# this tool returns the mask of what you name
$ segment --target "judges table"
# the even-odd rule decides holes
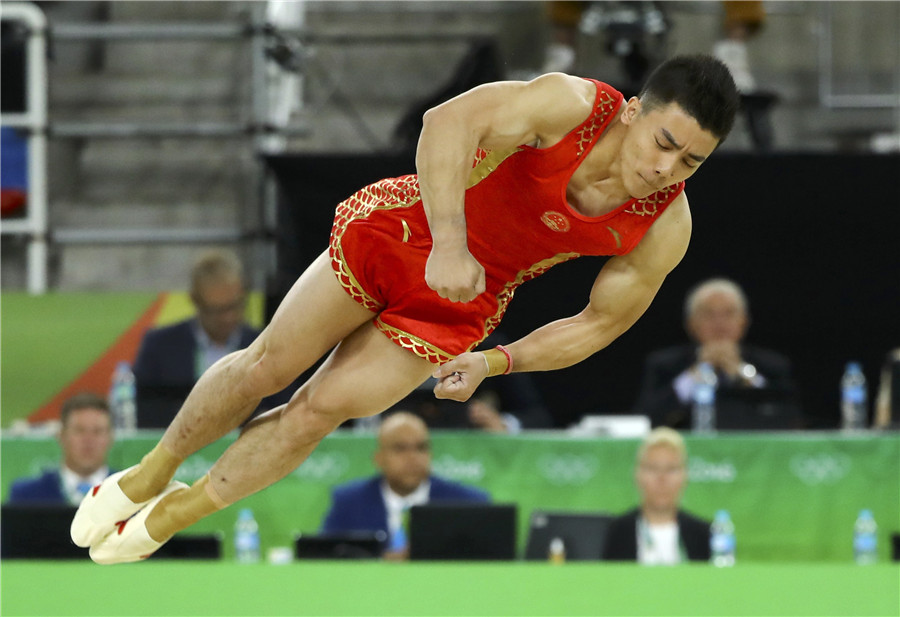
[[[900,436],[896,433],[725,433],[709,436],[687,436],[690,478],[682,503],[687,510],[709,519],[718,508],[728,509],[736,526],[738,562],[852,562],[852,527],[860,508],[871,508],[878,523],[880,561],[890,561],[890,534],[900,531]],[[433,464],[435,473],[488,490],[495,501],[518,504],[520,546],[524,546],[530,514],[534,509],[621,512],[635,505],[637,497],[632,475],[638,439],[575,438],[557,431],[514,436],[438,431],[432,433]],[[340,430],[325,439],[307,461],[282,481],[240,503],[253,509],[259,524],[264,555],[270,548],[290,546],[296,533],[316,532],[329,504],[330,490],[337,484],[374,473],[372,458],[376,443],[372,435]],[[4,500],[12,480],[56,464],[60,446],[50,437],[3,437],[0,475]],[[136,436],[118,438],[111,453],[111,465],[118,470],[134,464],[157,442],[159,432],[139,432]],[[179,470],[176,478],[190,483],[204,474],[237,435],[233,434],[191,456]],[[232,557],[231,535],[238,509],[232,506],[192,526],[190,533],[223,533],[226,560]]]

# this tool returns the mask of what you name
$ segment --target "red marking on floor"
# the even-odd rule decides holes
[[[116,365],[120,361],[133,362],[145,331],[154,325],[156,318],[166,301],[168,294],[163,291],[158,296],[142,315],[89,367],[28,417],[29,423],[35,423],[58,419],[62,403],[75,394],[87,391],[103,395],[109,391],[112,375]]]

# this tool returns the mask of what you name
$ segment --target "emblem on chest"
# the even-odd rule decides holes
[[[541,217],[542,222],[550,229],[556,232],[567,232],[570,228],[570,222],[566,216],[556,211],[546,211]]]

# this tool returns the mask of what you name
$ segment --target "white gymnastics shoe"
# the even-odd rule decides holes
[[[174,492],[189,488],[187,484],[181,482],[173,481],[158,495],[149,501],[146,506],[129,519],[115,523],[116,530],[109,534],[100,541],[92,545],[90,551],[90,557],[94,562],[104,565],[139,561],[147,558],[162,546],[165,542],[158,542],[151,538],[146,528],[146,520],[150,513],[163,498]]]
[[[81,502],[70,527],[70,533],[72,540],[77,546],[87,548],[100,540],[116,529],[116,523],[129,518],[147,504],[149,500],[138,503],[132,502],[122,491],[117,482],[133,467],[109,476],[100,484],[90,489]]]

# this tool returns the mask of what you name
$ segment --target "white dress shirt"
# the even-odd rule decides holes
[[[91,487],[98,485],[109,475],[109,468],[104,465],[92,474],[88,476],[82,476],[71,470],[67,466],[61,465],[60,474],[63,493],[71,505],[79,505],[85,493],[79,489],[79,485],[84,485]]]
[[[426,480],[411,493],[405,497],[401,496],[392,490],[386,481],[382,481],[381,486],[381,490],[387,511],[388,528],[391,535],[395,534],[398,529],[402,526],[404,514],[411,507],[415,505],[422,505],[428,503],[430,494],[430,480]]]

